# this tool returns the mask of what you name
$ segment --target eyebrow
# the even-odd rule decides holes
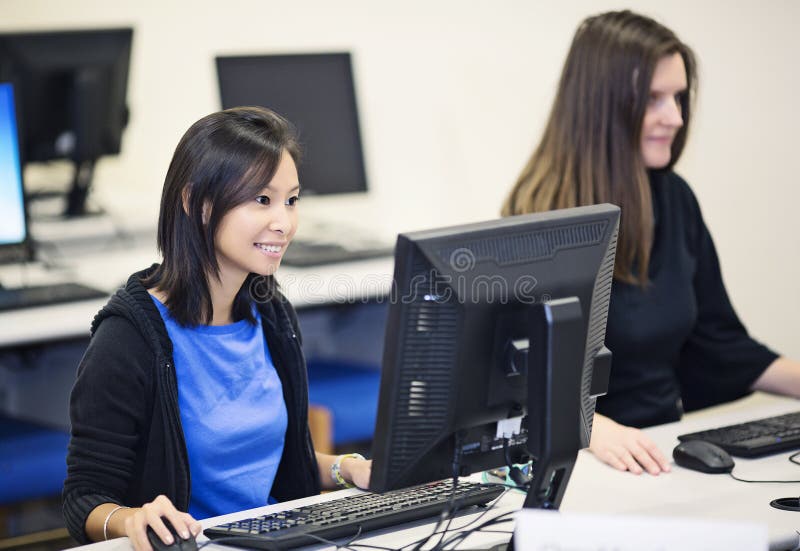
[[[292,192],[296,192],[301,190],[301,186],[298,184],[299,185],[295,186],[289,190],[290,194]],[[268,184],[265,187],[265,189],[267,189],[271,191],[276,191],[270,186],[272,185]]]
[[[667,93],[672,91],[665,88],[651,88],[649,93]],[[677,89],[674,93],[680,93],[688,91],[688,85]]]

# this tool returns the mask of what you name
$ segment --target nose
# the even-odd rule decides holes
[[[274,209],[270,209],[270,219],[267,227],[272,231],[286,235],[290,233],[293,223],[293,217],[288,208],[285,204],[276,204]]]
[[[683,126],[684,123],[682,115],[682,107],[680,101],[676,96],[666,103],[662,117],[662,123],[666,125],[679,128]]]

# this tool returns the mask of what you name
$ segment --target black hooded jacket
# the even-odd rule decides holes
[[[141,281],[154,267],[132,275],[123,289],[119,289],[94,319],[91,330],[92,338],[80,365],[70,401],[71,435],[67,459],[68,472],[63,491],[63,514],[70,533],[78,542],[89,543],[84,527],[87,517],[98,505],[110,502],[133,507],[141,506],[163,493],[181,510],[187,511],[190,499],[190,471],[178,403],[177,383],[171,342],[160,314]],[[317,494],[320,490],[319,474],[308,427],[308,382],[296,315],[288,301],[278,293],[273,299],[259,305],[266,341],[282,384],[288,415],[288,424],[283,453],[270,494],[281,502]]]

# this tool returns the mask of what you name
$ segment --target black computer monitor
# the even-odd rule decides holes
[[[534,475],[525,505],[558,508],[579,449],[588,446],[596,397],[606,391],[611,355],[603,346],[615,256],[619,209],[608,204],[503,218],[495,221],[399,235],[396,246],[394,280],[384,350],[370,489],[381,491],[452,477],[455,462],[461,475],[535,458]]]
[[[75,163],[75,175],[66,200],[65,214],[71,216],[84,215],[95,163],[101,156],[120,153],[122,132],[128,121],[126,94],[133,29],[127,28],[111,29],[7,33],[0,34],[0,81],[12,82],[17,90],[22,164],[68,158]]]
[[[19,148],[14,91],[13,86],[9,83],[0,82],[0,263],[24,261],[31,258],[31,250],[27,222]]]
[[[226,109],[237,106],[254,105],[267,107],[283,115],[297,127],[304,152],[298,171],[304,194],[316,195],[361,192],[365,192],[367,187],[350,53],[320,53],[316,54],[239,56],[219,56],[216,60],[222,108]]]

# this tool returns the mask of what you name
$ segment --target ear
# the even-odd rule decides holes
[[[182,202],[182,206],[185,214],[189,217],[189,196],[190,198],[189,189],[190,184],[187,184],[182,190],[181,194]]]
[[[190,195],[189,191],[189,187],[188,185],[182,189],[182,204],[184,212],[188,216],[190,215],[189,208],[189,199]],[[203,204],[202,215],[202,224],[205,226],[208,222],[210,217],[211,207],[210,203],[207,199]]]

